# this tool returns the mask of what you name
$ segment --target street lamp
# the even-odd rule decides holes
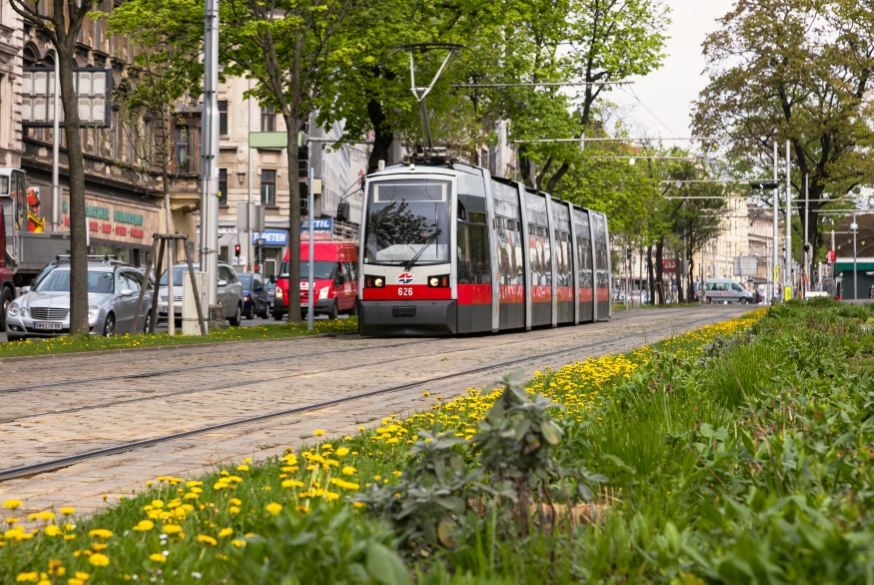
[[[858,225],[856,222],[856,217],[854,214],[854,219],[852,224],[850,225],[850,229],[853,233],[853,273],[854,291],[853,299],[857,300],[858,296],[857,285],[857,248],[856,244],[857,236]]]

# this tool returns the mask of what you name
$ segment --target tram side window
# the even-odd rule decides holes
[[[529,256],[531,264],[531,283],[535,286],[547,286],[551,285],[552,256],[547,228],[533,225],[529,227]]]
[[[499,217],[496,220],[496,235],[498,239],[498,255],[500,278],[500,285],[524,285],[524,280],[523,252],[521,243],[522,239],[520,230],[521,226],[516,220]]]
[[[580,259],[580,266],[578,274],[578,286],[585,289],[593,287],[593,279],[590,243],[585,239],[578,236],[577,241],[578,254]]]
[[[491,284],[490,276],[489,237],[487,225],[483,223],[471,223],[459,220],[457,238],[458,250],[457,267],[459,284]],[[471,214],[473,220],[480,214]]]
[[[557,267],[557,286],[572,286],[572,276],[571,251],[570,239],[569,235],[563,232],[556,232],[555,235],[557,246],[557,253],[556,257]]]

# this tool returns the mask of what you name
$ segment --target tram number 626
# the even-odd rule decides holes
[[[406,296],[410,297],[413,296],[413,288],[411,287],[399,287],[398,290],[398,295],[402,297]]]

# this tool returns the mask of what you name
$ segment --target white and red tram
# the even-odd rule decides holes
[[[611,315],[609,235],[605,216],[505,179],[491,177],[487,170],[458,163],[441,166],[394,165],[367,177],[361,224],[361,244],[359,278],[359,329],[363,335],[438,335],[489,332],[607,320]]]

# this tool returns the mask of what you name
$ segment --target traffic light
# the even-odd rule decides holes
[[[235,257],[238,258],[241,256],[241,246],[240,244],[236,244],[235,247]]]
[[[626,250],[626,260],[629,260],[630,262],[632,255],[632,251],[630,247],[627,247]]]

